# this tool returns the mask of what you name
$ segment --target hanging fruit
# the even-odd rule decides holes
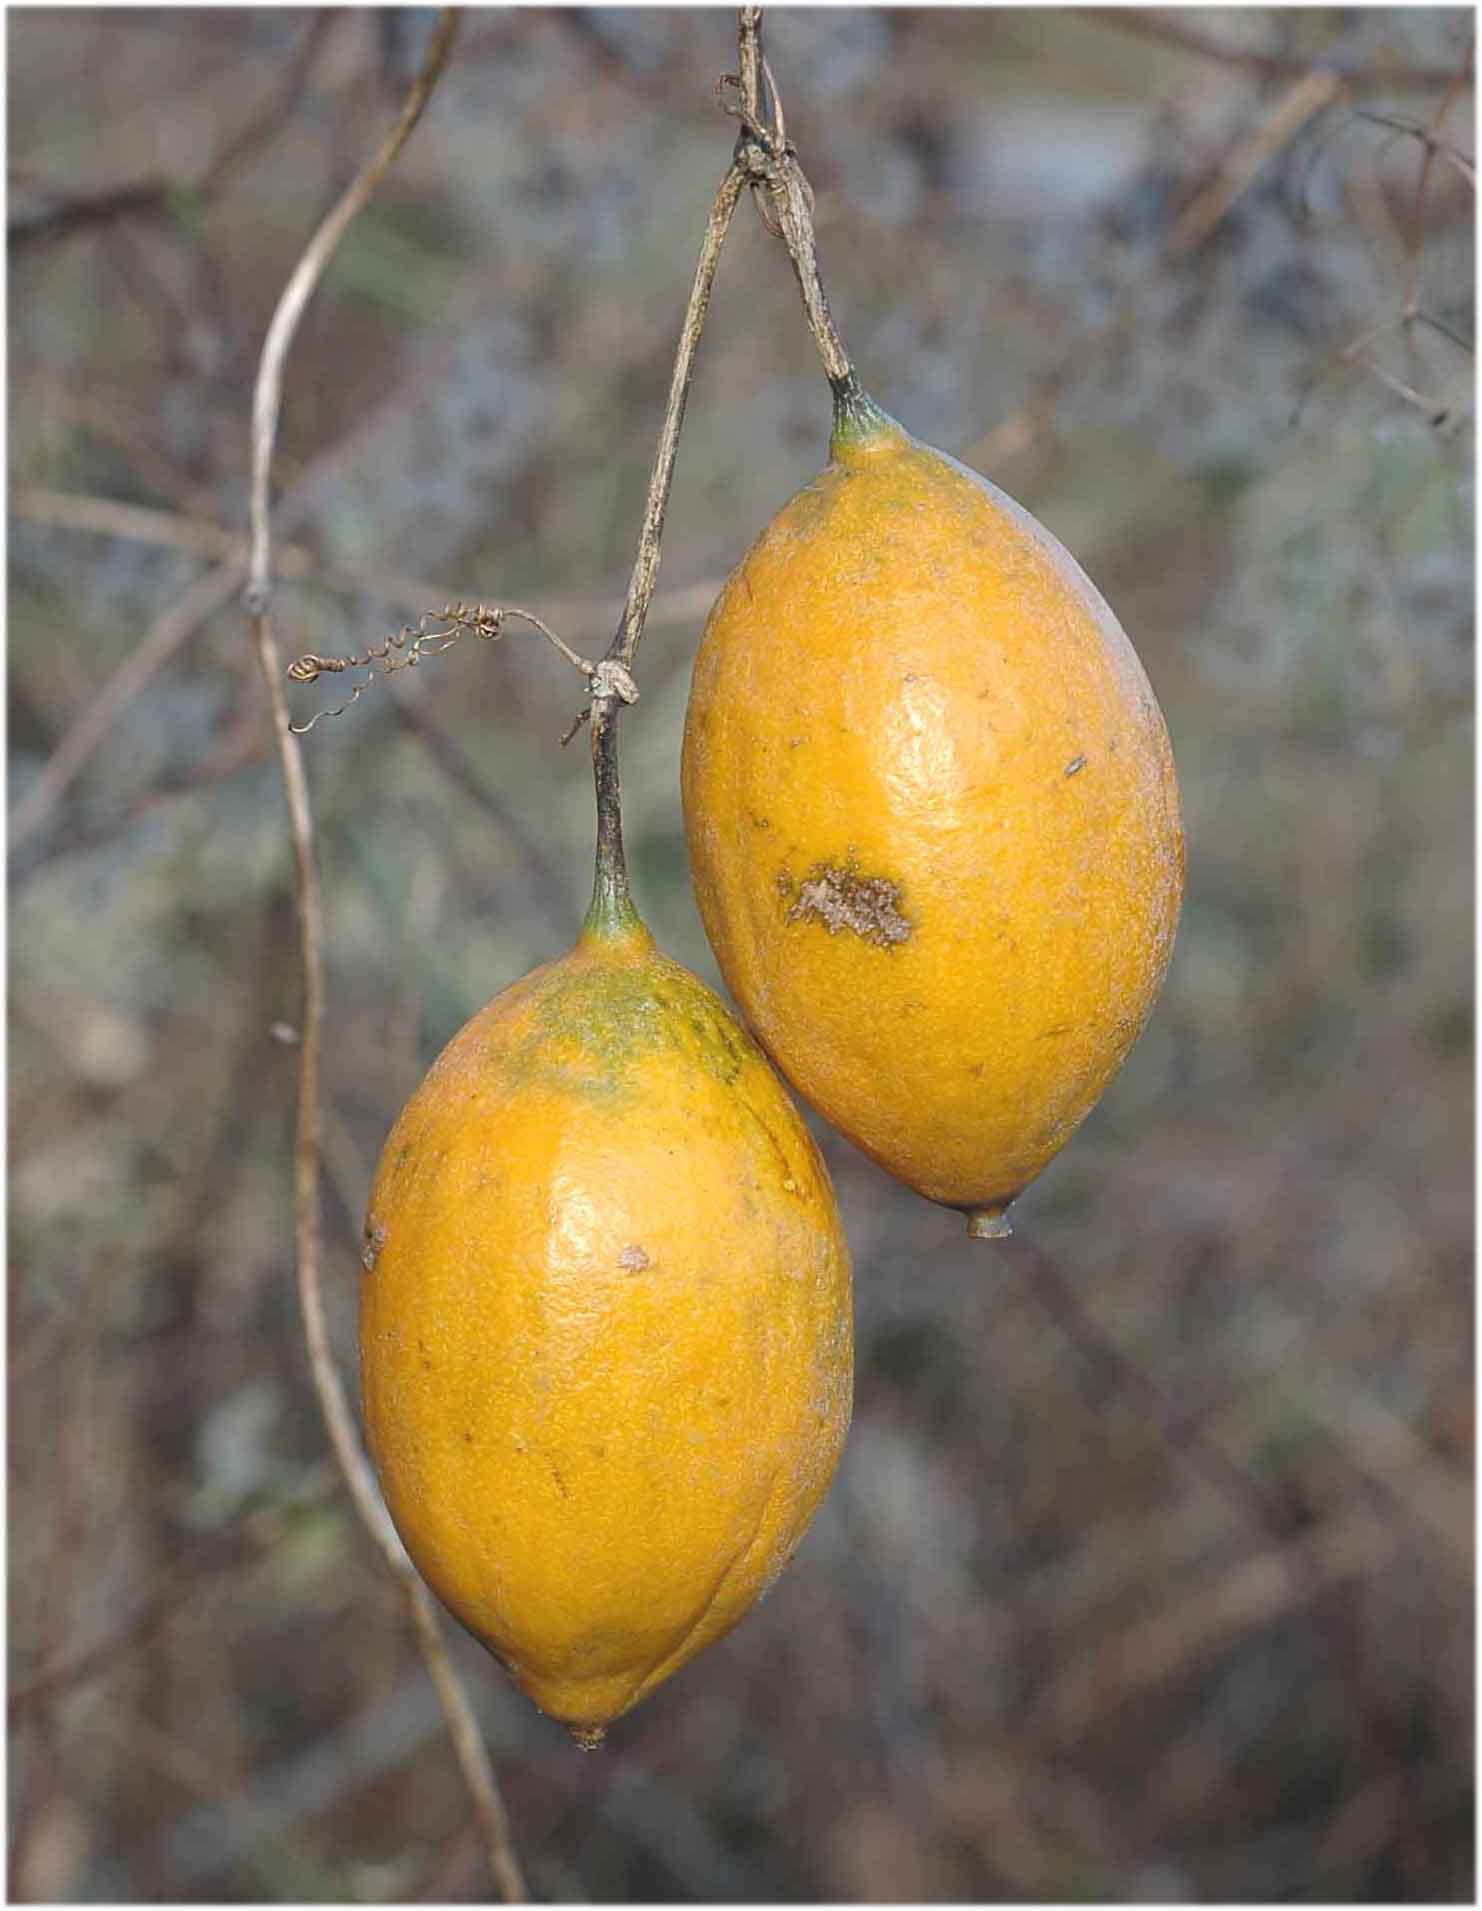
[[[851,1267],[832,1188],[812,1139],[764,1055],[709,989],[659,952],[630,902],[623,867],[611,723],[593,717],[599,776],[599,850],[594,900],[575,948],[502,991],[452,1039],[395,1124],[373,1183],[365,1235],[361,1331],[365,1427],[388,1507],[413,1560],[445,1605],[501,1660],[518,1686],[584,1744],[741,1619],[790,1559],[829,1485],[849,1424],[852,1380]]]
[[[831,463],[775,516],[726,583],[708,619],[693,676],[682,755],[686,830],[700,914],[723,975],[754,1033],[799,1093],[874,1160],[928,1198],[966,1211],[974,1235],[1007,1233],[1007,1207],[1070,1138],[1123,1062],[1153,1006],[1172,951],[1185,859],[1173,762],[1163,717],[1132,646],[1101,595],[1066,550],[1021,507],[981,476],[911,437],[846,375],[836,378]]]

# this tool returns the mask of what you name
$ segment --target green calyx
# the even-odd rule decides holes
[[[901,426],[871,398],[851,371],[839,379],[830,381],[834,396],[833,424],[830,442],[831,458],[865,447],[886,437],[903,437]]]
[[[638,936],[649,939],[649,933],[631,899],[625,870],[621,861],[605,861],[599,856],[591,901],[582,926],[582,937],[600,940],[623,940]]]

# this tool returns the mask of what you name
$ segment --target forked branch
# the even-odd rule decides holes
[[[761,7],[750,5],[741,8],[739,32],[739,78],[733,82],[740,95],[739,103],[722,102],[742,126],[735,157],[751,185],[765,225],[785,242],[795,274],[808,323],[829,381],[836,391],[853,384],[852,366],[833,318],[820,275],[812,216],[814,196],[786,130],[781,99],[761,44]],[[761,96],[764,78],[771,116],[764,120]]]

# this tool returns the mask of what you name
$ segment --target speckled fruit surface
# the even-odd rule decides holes
[[[595,908],[575,949],[500,993],[455,1036],[404,1110],[386,1145],[371,1195],[365,1237],[361,1331],[364,1425],[388,1505],[412,1558],[440,1598],[497,1655],[524,1692],[585,1742],[736,1623],[786,1564],[826,1490],[848,1430],[852,1384],[851,1266],[831,1186],[810,1135],[765,1057],[710,990],[660,953],[634,914]]]
[[[1058,541],[989,481],[916,441],[858,392],[838,404],[830,465],[776,515],[727,582],[709,617],[694,671],[683,752],[684,815],[698,904],[722,973],[754,1032],[799,1093],[875,1160],[928,1198],[967,1210],[973,1233],[1003,1231],[1003,1210],[1069,1139],[1125,1058],[1152,1008],[1171,954],[1183,886],[1184,850],[1173,762],[1164,720],[1135,652],[1100,594]]]

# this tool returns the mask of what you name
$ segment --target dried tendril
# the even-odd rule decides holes
[[[294,734],[307,734],[322,718],[342,716],[380,676],[414,667],[425,659],[442,654],[462,637],[473,637],[489,643],[501,639],[507,619],[517,618],[537,629],[570,664],[593,683],[600,667],[576,653],[535,614],[518,606],[496,606],[458,601],[445,606],[441,611],[426,611],[415,625],[404,625],[397,633],[355,655],[342,657],[305,653],[287,666],[286,675],[293,683],[312,684],[322,675],[362,670],[367,674],[353,685],[349,696],[342,705],[319,711],[305,723],[289,725]]]

